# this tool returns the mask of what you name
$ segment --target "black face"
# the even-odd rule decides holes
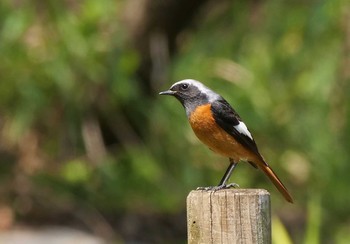
[[[200,96],[201,93],[199,89],[195,86],[189,83],[184,82],[175,85],[171,87],[170,91],[172,91],[174,96],[180,100],[182,102],[184,102],[186,100]]]

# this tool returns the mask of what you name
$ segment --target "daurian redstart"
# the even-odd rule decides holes
[[[190,79],[185,79],[172,85],[169,90],[158,93],[161,95],[171,95],[178,99],[184,107],[190,124],[197,137],[213,151],[221,155],[229,158],[230,164],[225,173],[218,186],[206,188],[217,190],[230,187],[232,184],[226,185],[226,184],[238,162],[243,161],[249,162],[253,166],[262,170],[269,178],[281,193],[287,201],[292,203],[293,199],[286,188],[259,152],[256,144],[250,132],[245,124],[237,113],[223,97],[208,88],[198,81]]]

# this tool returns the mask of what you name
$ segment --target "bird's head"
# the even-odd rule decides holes
[[[187,79],[174,83],[169,89],[169,90],[158,93],[161,95],[169,95],[173,96],[179,100],[185,108],[188,117],[194,109],[198,106],[210,103],[218,99],[220,99],[220,95],[214,92],[200,82],[192,79]]]

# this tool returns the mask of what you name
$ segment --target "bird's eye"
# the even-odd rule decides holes
[[[189,86],[187,83],[185,83],[181,85],[181,89],[183,90],[187,90]]]

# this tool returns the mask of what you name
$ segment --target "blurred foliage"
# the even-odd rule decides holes
[[[18,220],[31,216],[38,216],[34,212],[55,213],[70,212],[74,217],[78,208],[89,216],[105,216],[99,222],[109,221],[108,216],[130,213],[151,214],[174,214],[184,212],[186,193],[198,186],[217,184],[227,165],[227,160],[214,155],[197,140],[188,125],[181,105],[174,99],[157,97],[157,93],[182,78],[196,78],[220,93],[234,106],[249,126],[261,151],[290,190],[295,199],[295,205],[287,204],[262,173],[254,170],[247,164],[241,164],[232,178],[243,187],[264,187],[272,192],[273,213],[283,221],[276,220],[276,238],[303,243],[347,243],[350,239],[349,177],[350,167],[349,76],[350,58],[350,5],[346,0],[290,1],[211,1],[199,11],[194,23],[177,37],[178,52],[171,58],[167,84],[153,80],[154,96],[144,92],[144,81],[136,74],[143,55],[132,46],[130,30],[122,17],[127,15],[127,1],[100,0],[70,1],[17,1],[5,0],[0,3],[0,144],[0,181],[1,205],[11,206]],[[113,227],[113,220],[106,224]]]

